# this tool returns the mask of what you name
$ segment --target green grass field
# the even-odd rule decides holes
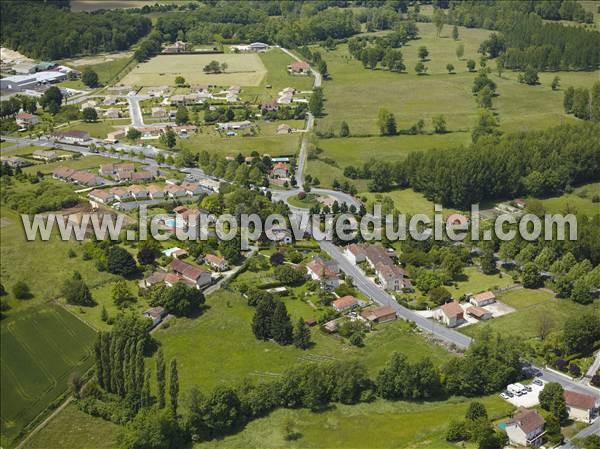
[[[412,361],[428,355],[437,365],[452,356],[442,347],[428,343],[419,335],[412,333],[405,322],[399,321],[380,326],[365,339],[365,345],[362,349],[343,344],[338,337],[323,334],[316,328],[312,328],[312,338],[316,345],[311,350],[303,351],[290,346],[280,346],[271,342],[263,342],[255,339],[251,331],[251,321],[255,310],[246,304],[246,300],[234,293],[221,290],[207,297],[207,303],[210,307],[202,316],[194,320],[179,318],[166,329],[159,329],[153,334],[163,345],[166,359],[177,357],[180,382],[186,389],[195,384],[204,390],[220,385],[234,385],[246,377],[254,380],[267,379],[279,376],[285,369],[295,364],[315,361],[358,358],[363,361],[371,373],[375,374],[387,360],[392,351],[404,352]],[[319,315],[300,300],[289,298],[285,300],[294,321],[300,317],[313,318]]]
[[[24,426],[41,412],[53,401],[66,390],[68,377],[73,371],[84,372],[92,365],[90,349],[96,334],[91,328],[58,305],[40,305],[11,315],[3,320],[0,328],[1,336],[1,380],[2,388],[1,415],[2,444],[9,444],[13,438],[17,436]]]
[[[115,54],[108,54],[85,58],[65,60],[60,62],[66,65],[81,71],[87,68],[94,70],[98,75],[100,85],[106,85],[131,61],[132,53],[117,53]],[[80,79],[64,81],[58,85],[75,89],[83,89],[87,88]]]
[[[119,426],[101,418],[93,417],[81,411],[75,405],[70,404],[27,442],[22,448],[27,449],[46,449],[51,448],[74,449],[112,449],[117,446],[117,436],[121,430]]]
[[[579,314],[593,311],[600,312],[600,302],[596,301],[593,305],[584,306],[567,299],[554,298],[552,294],[543,290],[518,289],[503,294],[498,297],[499,300],[515,308],[516,312],[505,315],[477,325],[464,327],[459,329],[463,333],[472,336],[476,335],[481,328],[488,327],[505,335],[511,335],[521,337],[525,340],[536,339],[538,332],[537,324],[541,314],[551,318],[553,324],[552,331],[560,331],[566,320]]]
[[[590,216],[600,213],[600,202],[594,203],[592,199],[596,197],[600,198],[600,183],[591,183],[577,188],[571,193],[566,193],[558,197],[554,197],[541,200],[541,203],[548,213],[562,213],[568,211],[571,213],[575,212]]]
[[[64,166],[80,170],[87,170],[98,171],[100,164],[114,163],[115,159],[101,156],[92,155],[80,157],[80,158],[35,165],[24,168],[22,172],[29,174],[34,174],[39,171],[45,174],[51,174],[57,167]]]
[[[136,86],[151,86],[174,85],[176,76],[183,76],[189,84],[199,84],[227,86],[236,84],[242,86],[259,86],[267,70],[257,54],[194,54],[192,55],[158,55],[148,61],[138,65],[121,80],[121,84]],[[213,60],[227,64],[226,72],[219,74],[205,74],[202,69]]]
[[[102,139],[106,138],[108,133],[122,128],[131,124],[130,119],[124,118],[119,119],[109,119],[103,120],[101,119],[96,122],[77,122],[64,128],[63,131],[72,130],[84,131],[89,133],[91,137]]]
[[[307,410],[294,410],[280,409],[261,419],[249,423],[242,432],[222,439],[195,445],[194,449],[261,449],[282,448],[373,449],[381,448],[426,449],[454,449],[459,446],[445,441],[445,432],[451,418],[461,418],[472,400],[461,398],[452,398],[446,401],[421,403],[378,401],[349,406],[335,403],[330,409],[320,413],[314,413]],[[510,404],[494,396],[479,399],[486,407],[490,418],[495,419],[506,416],[514,409]],[[290,425],[300,436],[295,442],[284,439],[286,425]],[[468,444],[464,448],[474,448],[477,446]]]

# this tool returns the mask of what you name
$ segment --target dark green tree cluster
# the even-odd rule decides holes
[[[61,292],[63,297],[65,298],[68,304],[84,306],[92,306],[96,304],[88,287],[83,280],[79,272],[74,272],[72,277],[64,281]]]
[[[149,303],[153,306],[161,306],[170,313],[179,316],[191,316],[198,312],[205,301],[204,295],[196,288],[188,286],[182,282],[177,282],[171,288],[164,285],[156,285],[151,288],[149,294]]]
[[[0,117],[4,119],[4,118],[11,117],[15,115],[22,109],[27,112],[32,114],[36,112],[37,108],[37,100],[36,98],[23,95],[15,95],[8,99],[0,102]]]
[[[271,297],[266,297],[258,301],[252,323],[252,330],[257,339],[266,340],[272,339],[282,345],[287,345],[293,343],[293,326],[285,305],[282,301],[272,299]]]
[[[137,49],[134,54],[134,57],[137,61],[142,62],[147,60],[153,56],[161,52],[162,39],[162,35],[158,31],[154,30],[141,40],[139,45]]]
[[[377,393],[385,399],[398,400],[402,399],[407,400],[416,400],[429,399],[437,397],[442,393],[442,386],[440,380],[440,376],[430,360],[426,358],[420,361],[411,364],[404,355],[400,353],[393,353],[390,359],[381,371],[377,377],[376,382]]]
[[[583,87],[577,88],[569,87],[565,90],[564,95],[563,102],[565,113],[572,114],[579,119],[588,120],[600,121],[600,80],[592,86],[591,91]]]
[[[493,449],[501,449],[504,445],[504,437],[495,431],[484,404],[476,401],[470,403],[465,416],[464,420],[453,419],[450,423],[446,433],[446,441],[453,442],[470,441],[476,443],[478,448]]]
[[[600,125],[592,123],[584,123],[577,125],[565,125],[550,130],[509,135],[497,139],[481,139],[469,147],[439,151],[415,152],[409,154],[403,166],[408,184],[430,199],[449,206],[468,207],[485,199],[513,197],[525,193],[542,196],[560,193],[568,186],[597,181],[600,177],[595,167],[600,166]]]
[[[369,190],[375,192],[382,192],[390,190],[393,187],[406,185],[406,181],[402,164],[398,162],[389,162],[372,159],[364,163],[362,167],[347,166],[344,170],[344,176],[353,179],[369,179],[371,180],[368,186]]]
[[[68,8],[55,7],[55,2],[1,2],[0,7],[0,26],[3,45],[7,46],[31,57],[52,60],[70,57],[81,54],[95,54],[103,52],[112,52],[125,50],[149,32],[152,26],[150,18],[120,10],[110,10],[98,11],[93,14],[82,12],[73,12]]]

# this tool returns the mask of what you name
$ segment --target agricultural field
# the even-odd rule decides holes
[[[77,70],[82,71],[88,68],[94,70],[98,75],[99,83],[104,86],[110,83],[127,65],[132,59],[132,52],[123,52],[122,53],[104,54],[74,59],[69,59],[61,61],[61,63]],[[60,86],[76,89],[88,89],[79,78],[78,80],[69,80],[59,83]]]
[[[334,449],[339,448],[350,449],[398,447],[416,449],[456,449],[457,445],[444,441],[449,417],[461,418],[472,400],[463,398],[451,398],[445,401],[414,403],[401,401],[393,402],[378,400],[371,403],[363,403],[351,406],[336,404],[321,413],[314,413],[304,409],[300,410],[279,409],[268,416],[249,423],[241,433],[218,440],[195,445],[194,449],[220,449],[323,448]],[[507,416],[512,412],[513,406],[495,396],[477,398],[485,405],[491,419],[498,419]],[[290,427],[297,433],[298,439],[291,441],[284,439],[286,427]],[[462,447],[470,449],[475,448],[475,444],[468,443]]]
[[[255,126],[258,132],[254,135],[248,130],[236,131],[236,136],[228,136],[223,132],[216,131],[213,126],[207,126],[201,127],[200,131],[184,139],[178,139],[177,149],[185,149],[195,152],[206,151],[224,156],[236,155],[240,153],[247,156],[255,150],[260,154],[268,154],[272,156],[291,156],[296,154],[303,133],[292,133],[281,135],[276,134],[277,126],[283,122],[262,122],[256,122]],[[293,128],[304,129],[304,122],[300,120],[290,120],[284,122]],[[157,146],[161,148],[161,143],[157,141],[150,141]]]
[[[160,328],[153,334],[162,344],[166,359],[177,357],[180,382],[188,388],[195,384],[204,390],[220,385],[234,385],[246,377],[252,380],[268,379],[279,376],[286,368],[300,362],[361,358],[373,375],[381,368],[393,351],[404,352],[412,361],[428,355],[437,365],[452,357],[444,348],[427,342],[422,336],[413,333],[405,322],[399,321],[380,326],[365,337],[365,345],[362,349],[346,345],[335,336],[323,334],[316,328],[312,328],[312,338],[316,345],[312,349],[303,351],[291,346],[280,346],[274,343],[257,340],[252,333],[250,324],[255,310],[246,304],[246,300],[237,294],[222,289],[207,297],[208,310],[197,319],[176,318],[167,329]],[[319,315],[300,299],[284,298],[294,322],[301,316],[307,319],[314,318]]]
[[[93,417],[81,411],[75,405],[70,404],[36,434],[24,445],[22,449],[45,449],[52,448],[75,449],[113,449],[117,444],[117,437],[120,431],[119,426],[101,418]],[[82,441],[86,441],[86,445],[82,447]]]
[[[158,55],[148,61],[138,65],[121,80],[121,84],[136,86],[151,86],[174,85],[176,76],[183,76],[187,83],[194,84],[227,86],[231,85],[250,86],[259,86],[267,70],[257,54],[191,54],[189,55]],[[228,64],[225,73],[217,74],[205,74],[202,69],[213,60]]]
[[[14,313],[4,319],[0,328],[2,361],[1,368],[2,395],[1,414],[2,445],[9,444],[29,422],[66,390],[68,377],[73,372],[84,372],[92,366],[91,347],[95,339],[95,333],[91,328],[58,305],[44,304]]]

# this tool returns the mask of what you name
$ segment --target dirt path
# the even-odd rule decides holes
[[[14,449],[22,449],[29,440],[38,432],[42,429],[72,401],[74,397],[70,396],[45,419],[28,434],[23,441],[21,441]]]

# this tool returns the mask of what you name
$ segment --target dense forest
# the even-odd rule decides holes
[[[472,28],[483,28],[501,31],[501,36],[495,35],[482,44],[480,51],[492,57],[501,56],[500,60],[507,69],[522,69],[531,66],[540,70],[590,70],[600,66],[600,32],[584,28],[545,22],[541,19],[558,19],[577,20],[581,6],[577,4],[573,8],[570,1],[516,2],[505,2],[467,1],[451,3],[447,18],[448,22]],[[586,20],[590,17],[584,12]]]
[[[126,50],[151,30],[152,25],[149,18],[121,10],[109,11],[99,11],[94,13],[72,12],[68,8],[57,7],[61,4],[32,2],[0,2],[0,18],[1,40],[3,44],[33,58],[54,60],[84,54],[96,54],[102,52]]]

